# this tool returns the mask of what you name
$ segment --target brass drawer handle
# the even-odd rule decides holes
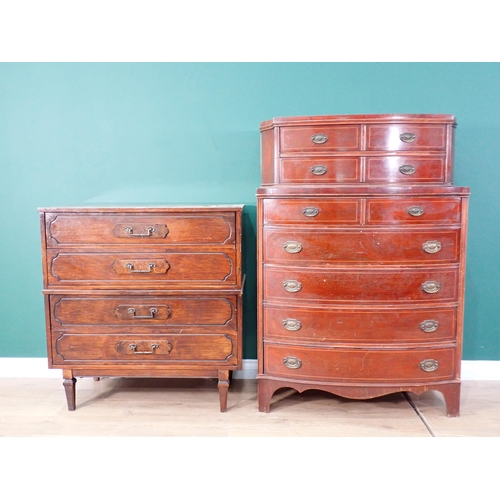
[[[416,134],[412,133],[404,133],[400,135],[400,140],[403,142],[407,143],[414,142],[416,138]]]
[[[302,212],[306,217],[314,217],[318,215],[319,213],[319,209],[315,207],[307,207],[303,209]]]
[[[290,318],[288,318],[282,321],[284,328],[290,331],[299,331],[302,325],[300,321],[296,319]]]
[[[288,241],[283,244],[283,246],[286,252],[293,254],[298,253],[302,250],[302,244],[296,241]]]
[[[147,233],[143,234],[145,233],[134,234],[132,226],[127,226],[124,228],[127,234],[132,237],[147,237],[151,236],[155,229],[153,226],[148,226],[146,229]]]
[[[317,133],[312,136],[311,139],[315,144],[323,144],[327,142],[328,140],[328,136],[325,134],[321,133]]]
[[[156,264],[154,263],[150,263],[148,264],[148,268],[144,270],[138,269],[139,270],[134,269],[134,264],[129,262],[129,263],[126,264],[126,266],[132,274],[133,273],[151,273],[156,266]]]
[[[286,356],[283,360],[284,365],[288,368],[293,369],[298,369],[302,366],[302,362],[299,358],[291,356]]]
[[[423,250],[428,253],[431,254],[436,253],[440,251],[442,247],[441,243],[438,241],[426,241],[422,246]]]
[[[432,281],[427,281],[422,284],[422,290],[426,292],[427,293],[431,294],[439,292],[441,288],[441,284],[439,282],[430,280]]]
[[[156,349],[160,348],[159,347],[159,344],[153,343],[151,345],[151,351],[137,351],[137,345],[133,343],[128,346],[132,351],[135,354],[154,354]]]
[[[302,288],[302,284],[298,281],[294,280],[287,280],[283,282],[283,286],[286,291],[293,293],[299,292]]]
[[[134,308],[128,308],[128,313],[135,319],[154,319],[155,314],[158,312],[158,308],[152,307],[150,309],[150,315],[146,316],[138,316],[134,313],[136,313],[136,309]]]
[[[414,174],[416,170],[415,166],[411,165],[407,164],[409,165],[403,165],[399,167],[400,174],[401,173],[405,175],[409,175]]]
[[[434,320],[425,320],[420,323],[420,328],[423,332],[430,333],[436,331],[438,328],[438,321]]]
[[[311,167],[311,170],[312,174],[318,176],[326,174],[328,169],[327,168],[326,166],[321,165],[318,165]]]
[[[420,364],[420,367],[423,371],[430,372],[437,370],[439,365],[438,361],[433,359],[425,359],[427,360],[423,360]]]
[[[417,206],[412,206],[407,209],[407,213],[412,216],[416,217],[420,216],[424,214],[424,210],[423,207]]]

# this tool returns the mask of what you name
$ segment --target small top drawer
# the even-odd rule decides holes
[[[307,154],[316,152],[321,153],[339,151],[351,151],[360,149],[360,127],[355,125],[341,125],[337,126],[327,125],[316,125],[314,126],[292,127],[283,127],[280,131],[280,137],[281,143],[280,152],[285,154],[289,153],[298,154]]]
[[[234,244],[235,240],[235,213],[207,214],[200,215],[175,213],[162,214],[158,213],[150,214],[74,214],[56,213],[46,215],[47,247],[51,248],[63,246],[82,245],[174,245],[209,244],[213,245]]]
[[[371,125],[367,126],[367,139],[366,150],[373,150],[402,151],[419,150],[445,150],[447,143],[447,127],[444,125],[432,124],[428,125],[414,124],[388,124],[386,125]]]

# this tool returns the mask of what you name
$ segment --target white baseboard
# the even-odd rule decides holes
[[[49,369],[47,358],[0,358],[0,378],[62,378],[61,370],[57,369]],[[462,371],[462,380],[500,380],[500,361],[481,360],[477,361],[464,360],[461,367]],[[241,371],[235,371],[233,375],[235,379],[255,379],[257,375],[257,360],[251,359],[243,360]]]

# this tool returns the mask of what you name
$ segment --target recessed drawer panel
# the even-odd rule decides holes
[[[54,364],[77,363],[84,363],[97,364],[109,362],[137,363],[139,361],[143,364],[194,361],[206,363],[214,362],[227,364],[234,363],[236,349],[234,337],[223,334],[189,335],[171,334],[153,335],[106,335],[100,334],[76,335],[64,333],[60,335],[53,334]]]
[[[198,283],[234,283],[236,279],[236,271],[234,265],[235,252],[199,253],[142,253],[137,254],[83,253],[72,253],[58,252],[53,250],[48,252],[49,272],[48,280],[50,285],[57,284],[70,284],[86,282],[100,282],[95,284],[117,286],[117,282],[145,283],[160,282],[179,283],[183,282]]]
[[[297,154],[323,153],[327,152],[357,150],[360,149],[360,127],[347,125],[343,126],[321,125],[313,125],[315,126],[293,127],[284,127],[280,129],[281,149],[282,154],[292,153]]]
[[[431,124],[427,125],[413,124],[389,124],[385,125],[371,125],[367,126],[367,150],[374,150],[401,151],[420,150],[445,150],[447,139],[447,127],[444,125]]]
[[[427,231],[411,230],[400,230],[386,231],[366,230],[302,229],[273,228],[267,227],[264,231],[264,242],[263,255],[265,263],[304,265],[318,263],[330,264],[349,263],[437,263],[458,262],[460,229]]]
[[[266,344],[264,352],[265,374],[289,378],[325,380],[344,382],[385,382],[393,384],[399,382],[408,382],[412,383],[452,379],[455,375],[455,348],[402,350],[394,349],[381,350],[373,349],[349,349],[319,348]]]
[[[385,156],[387,157],[375,157],[366,159],[366,181],[369,183],[424,183],[428,182],[432,183],[445,181],[445,156],[426,157]]]
[[[360,343],[405,343],[447,341],[453,341],[456,336],[456,308],[408,309],[362,309],[350,310],[296,306],[278,306],[267,303],[264,307],[264,336],[266,340],[297,342],[329,343],[333,342]]]
[[[207,297],[199,296],[195,297],[167,296],[163,297],[153,296],[95,296],[91,297],[50,295],[52,322],[53,329],[85,327],[89,326],[98,327],[122,328],[126,326],[136,329],[153,326],[178,328],[179,327],[187,328],[200,327],[204,329],[236,329],[236,296],[220,297]]]
[[[308,199],[286,199],[282,200],[270,199],[263,200],[264,210],[264,224],[323,224],[327,223],[348,224],[358,224],[360,220],[360,201],[357,199],[350,199],[348,198],[324,201],[314,198]]]
[[[205,215],[146,214],[86,215],[47,214],[47,247],[55,247],[63,245],[137,245],[141,246],[148,245],[226,244],[234,244],[235,232],[235,219],[234,214],[220,215],[209,214]]]
[[[445,270],[441,269],[409,270],[404,268],[387,270],[370,270],[362,269],[336,270],[288,268],[277,268],[265,266],[263,279],[264,299],[268,300],[276,299],[288,301],[306,301],[315,303],[328,302],[349,302],[356,301],[379,302],[397,302],[414,301],[418,302],[435,301],[457,301],[458,269]]]
[[[281,170],[280,175],[281,183],[347,183],[360,182],[360,158],[352,157],[336,157],[331,158],[325,157],[326,158],[306,159],[282,159],[280,163]]]
[[[415,224],[437,223],[448,224],[455,224],[460,222],[461,216],[461,200],[457,197],[449,197],[445,198],[412,198],[400,199],[396,198],[380,199],[367,199],[367,224],[398,224],[402,223]]]

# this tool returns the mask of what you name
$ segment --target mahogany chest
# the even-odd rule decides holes
[[[448,416],[459,416],[467,215],[469,188],[453,186],[453,156],[455,121],[452,115],[356,115],[278,118],[261,123],[262,186],[257,190],[258,210],[258,388],[259,410],[269,412],[274,391],[287,386],[298,391],[318,389],[349,398],[366,399],[400,391],[420,394],[429,390],[441,391],[445,399]]]
[[[218,378],[221,411],[226,411],[230,372],[242,368],[242,295],[243,291],[241,218],[243,206],[237,206],[120,208],[40,208],[46,328],[49,367],[62,369],[69,411],[75,409],[75,384],[77,376],[170,377]]]

